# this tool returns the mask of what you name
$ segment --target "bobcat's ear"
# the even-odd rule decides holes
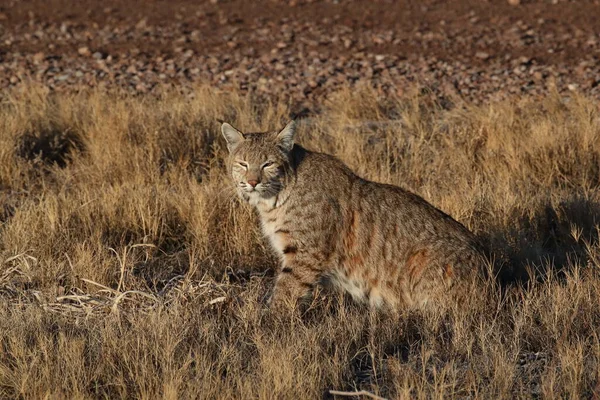
[[[294,143],[294,139],[296,128],[296,120],[291,120],[277,135],[277,140],[278,144],[285,152],[289,152],[292,150]]]
[[[231,125],[223,121],[221,128],[221,132],[227,143],[227,147],[230,153],[245,139],[242,133],[236,129]]]

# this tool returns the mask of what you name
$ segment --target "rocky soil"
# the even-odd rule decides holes
[[[364,82],[386,91],[402,92],[416,83],[439,95],[466,99],[477,103],[504,98],[520,93],[542,95],[555,88],[562,92],[575,91],[600,98],[600,1],[520,0],[449,0],[400,1],[372,0],[274,0],[270,1],[220,0],[203,1],[111,0],[100,2],[92,0],[13,0],[0,3],[0,88],[6,88],[33,81],[42,83],[55,90],[79,90],[84,87],[120,87],[138,93],[152,92],[166,85],[186,90],[198,83],[207,83],[221,89],[237,88],[267,95],[284,95],[299,104],[308,106],[337,88]]]

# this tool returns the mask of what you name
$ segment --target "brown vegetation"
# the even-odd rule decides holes
[[[390,398],[468,397],[473,398],[573,398],[599,396],[600,327],[600,114],[595,103],[583,97],[524,99],[484,106],[459,105],[441,107],[425,93],[382,99],[370,90],[340,91],[322,106],[323,113],[301,121],[298,141],[309,148],[335,154],[363,177],[410,188],[469,227],[494,250],[500,279],[490,282],[485,294],[442,314],[409,312],[396,316],[375,314],[331,292],[317,297],[304,314],[282,319],[264,309],[276,261],[262,239],[253,212],[234,197],[222,163],[226,150],[219,136],[218,118],[250,131],[277,127],[290,113],[284,102],[255,102],[251,97],[198,88],[191,99],[167,92],[155,99],[103,92],[54,95],[33,86],[14,91],[0,106],[0,397],[131,398],[329,398],[328,390],[364,390]]]

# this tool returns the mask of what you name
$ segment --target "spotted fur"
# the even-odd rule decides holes
[[[462,225],[418,196],[399,187],[363,180],[333,156],[309,151],[294,142],[295,124],[292,120],[281,132],[244,134],[225,122],[221,127],[229,149],[228,167],[240,197],[256,208],[260,217],[263,232],[280,258],[281,264],[271,299],[273,307],[294,307],[299,300],[311,294],[316,284],[325,280],[346,291],[357,301],[367,303],[374,307],[386,306],[395,309],[429,304],[445,300],[449,295],[470,290],[467,286],[476,282],[485,260],[473,235]]]

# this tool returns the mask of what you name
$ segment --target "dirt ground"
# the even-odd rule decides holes
[[[267,95],[281,94],[307,105],[341,87],[363,82],[384,90],[402,91],[416,83],[439,94],[479,102],[504,98],[516,94],[543,94],[552,90],[581,92],[600,97],[600,28],[596,20],[600,13],[600,1],[522,1],[515,5],[499,0],[474,2],[462,0],[391,1],[269,1],[215,0],[198,2],[189,0],[103,1],[30,0],[4,2],[0,7],[0,88],[35,81],[59,90],[70,90],[90,86],[116,86],[142,93],[167,85],[186,89],[198,83],[207,83],[215,87],[248,90]]]

